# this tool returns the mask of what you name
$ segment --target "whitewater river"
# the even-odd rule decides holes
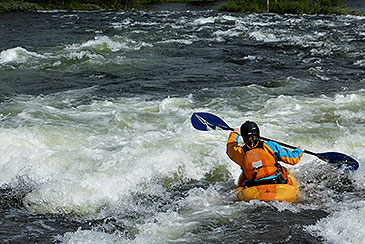
[[[111,12],[52,12],[0,14],[0,243],[40,243],[89,244],[129,243],[133,244],[268,243],[308,243],[365,244],[365,17],[349,16],[305,16],[244,13],[240,14],[220,13],[214,10],[188,11],[177,4],[175,11],[162,8],[151,11]],[[190,116],[195,112],[215,113],[233,127],[239,127],[245,120],[253,120],[259,124],[263,136],[294,145],[300,145],[314,152],[342,152],[359,160],[360,168],[355,172],[347,174],[306,153],[298,165],[290,167],[300,184],[300,197],[296,203],[237,202],[234,195],[235,183],[241,169],[225,155],[228,131],[200,132],[191,127]]]

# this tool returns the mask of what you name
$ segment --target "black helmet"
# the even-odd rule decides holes
[[[259,128],[257,124],[251,121],[246,121],[246,122],[242,124],[240,128],[241,136],[244,138],[246,138],[252,135],[254,135],[258,137],[260,136],[260,132]]]

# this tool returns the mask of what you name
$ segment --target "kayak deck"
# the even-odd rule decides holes
[[[288,179],[288,184],[274,184],[262,185],[250,187],[238,187],[236,195],[239,201],[245,201],[247,202],[253,200],[268,201],[272,201],[276,200],[281,201],[294,202],[297,198],[299,189],[294,178],[290,172]]]

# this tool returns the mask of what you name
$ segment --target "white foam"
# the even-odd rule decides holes
[[[116,22],[112,23],[113,28],[119,29],[124,28],[128,28],[126,27],[132,26],[134,25],[134,21],[132,19],[128,18],[125,19],[121,22]]]
[[[24,109],[12,119],[32,125],[21,129],[1,129],[1,134],[8,139],[3,141],[2,152],[1,164],[2,171],[8,174],[1,174],[1,183],[11,183],[24,174],[34,183],[36,189],[25,197],[24,202],[29,210],[41,213],[67,213],[82,216],[97,216],[106,214],[99,209],[111,210],[123,198],[129,195],[131,191],[138,191],[142,185],[161,177],[169,177],[177,173],[191,179],[201,179],[211,168],[220,163],[214,154],[206,158],[207,164],[203,163],[199,151],[191,150],[193,146],[191,139],[198,135],[191,130],[189,119],[191,102],[191,98],[168,98],[161,101],[149,102],[137,99],[123,99],[119,101],[98,101],[76,107],[67,105],[72,101],[66,93],[55,99],[54,95],[28,99],[21,102]]]
[[[58,236],[56,239],[64,244],[81,244],[79,243],[88,244],[96,244],[94,243],[103,244],[110,244],[125,243],[129,243],[120,238],[117,233],[113,234],[110,234],[103,232],[95,230],[82,230],[80,227],[77,231],[72,233],[70,232],[67,233],[62,236]]]
[[[117,36],[112,37],[104,36],[97,36],[93,39],[85,42],[81,44],[74,44],[70,46],[65,49],[76,50],[89,50],[89,49],[93,50],[93,49],[101,51],[107,51],[116,52],[127,49],[132,49],[137,50],[143,47],[150,47],[153,45],[143,42],[137,42],[133,40],[129,39],[127,39]]]
[[[23,63],[27,62],[29,58],[44,58],[44,56],[36,53],[37,52],[31,52],[21,47],[15,47],[17,48],[6,49],[8,50],[3,50],[0,54],[0,65],[6,64],[9,63]]]
[[[170,39],[168,40],[160,41],[157,43],[176,43],[180,44],[189,45],[193,44],[193,41],[184,39]]]
[[[222,205],[223,196],[218,193],[214,187],[211,187],[205,190],[200,188],[193,189],[189,191],[189,195],[185,199],[178,201],[178,209],[181,211],[175,211],[171,210],[159,213],[151,219],[142,224],[136,226],[140,232],[131,243],[139,244],[140,243],[162,243],[177,242],[186,240],[186,233],[188,233],[199,225],[203,219],[215,218],[218,216],[224,216],[230,213],[235,208],[228,206]]]
[[[234,37],[238,36],[242,34],[242,32],[235,29],[230,29],[232,30],[225,30],[227,31],[219,30],[214,32],[213,34],[220,37],[220,36],[227,37]]]
[[[328,217],[323,219],[319,220],[316,225],[310,226],[306,229],[315,235],[318,235],[323,237],[327,240],[334,244],[363,244],[365,239],[365,201],[360,201],[355,204],[357,206],[347,207],[344,210],[333,213]]]
[[[257,31],[253,31],[249,33],[249,35],[252,39],[253,38],[258,41],[269,42],[275,42],[282,41],[273,33],[268,33],[258,30]]]
[[[359,60],[355,62],[354,65],[356,66],[365,67],[365,60]]]
[[[195,19],[193,22],[194,25],[200,25],[198,26],[203,25],[212,24],[216,21],[216,17],[200,17],[202,18]]]

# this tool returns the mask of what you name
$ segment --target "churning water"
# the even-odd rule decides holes
[[[365,18],[353,16],[310,16],[262,14],[232,14],[213,11],[178,11],[75,12],[9,13],[0,16],[0,243],[136,243],[308,243],[363,244],[365,237],[365,184],[364,180],[365,144]],[[295,145],[299,145],[316,152],[336,151],[350,155],[359,161],[361,167],[354,173],[346,174],[309,155],[305,155],[300,164],[291,168],[300,184],[301,193],[298,203],[236,202],[233,185],[241,170],[225,154],[227,131],[200,132],[193,129],[189,121],[192,112],[211,112],[224,119],[231,127],[238,127],[247,119],[255,121],[260,125],[263,136]]]

